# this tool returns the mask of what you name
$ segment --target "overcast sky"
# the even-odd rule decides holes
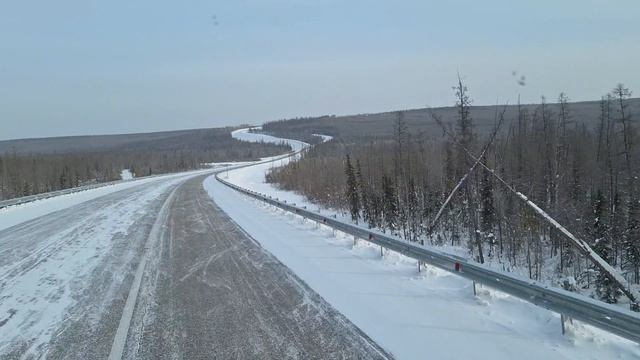
[[[640,2],[636,0],[578,1],[423,1],[327,1],[293,0],[258,1],[66,0],[0,0],[0,139],[68,135],[139,132],[232,125],[300,116],[373,112],[453,104],[452,88],[458,70],[468,85],[475,104],[513,103],[520,93],[524,102],[536,102],[542,93],[552,100],[563,90],[574,100],[596,100],[621,81],[640,95]],[[522,74],[527,78],[523,87],[516,82]]]

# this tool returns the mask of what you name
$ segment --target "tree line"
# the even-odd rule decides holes
[[[466,86],[460,80],[455,87],[456,124],[442,125],[450,137],[432,132],[409,132],[402,112],[397,112],[387,137],[363,137],[342,142],[338,139],[312,148],[302,160],[271,171],[266,178],[285,189],[299,191],[314,201],[350,214],[353,221],[424,244],[464,248],[478,261],[520,273],[532,279],[556,282],[568,289],[586,291],[607,302],[616,303],[621,293],[612,281],[570,245],[566,238],[522,203],[485,169],[493,169],[511,187],[524,194],[572,232],[585,239],[604,260],[623,273],[631,284],[640,284],[640,198],[638,191],[640,160],[639,138],[629,106],[631,91],[621,84],[601,98],[597,126],[587,126],[572,110],[573,105],[565,93],[559,95],[553,112],[544,96],[535,108],[519,105],[515,116],[505,119],[504,112],[496,111],[496,124],[503,124],[490,144],[485,136],[479,136],[474,129],[472,101]],[[458,189],[437,223],[431,224],[436,214],[458,182],[467,175],[467,179]],[[478,156],[482,153],[481,166],[475,167],[471,155]]]
[[[62,154],[50,153],[24,154],[13,151],[0,155],[0,200],[65,189],[95,183],[119,180],[122,169],[128,169],[137,177],[203,168],[208,163],[216,162],[253,160],[282,153],[290,150],[289,146],[264,143],[253,143],[243,142],[232,138],[227,130],[223,131],[213,131],[214,135],[207,135],[207,141],[186,143],[184,141],[173,144],[150,144],[138,145],[119,150],[115,149],[90,152],[75,152]]]

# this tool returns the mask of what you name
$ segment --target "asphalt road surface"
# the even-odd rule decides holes
[[[370,359],[391,358],[388,354],[299,279],[287,268],[241,230],[209,197],[201,185],[205,175],[158,180],[105,196],[0,231],[0,358],[105,359],[282,359],[347,358]]]

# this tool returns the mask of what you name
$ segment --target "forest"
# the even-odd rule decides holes
[[[307,130],[308,119],[282,120],[264,124],[263,131],[305,138],[312,131],[328,130],[335,140],[314,147],[299,161],[271,171],[266,179],[284,189],[297,191],[317,203],[349,214],[354,222],[400,236],[408,241],[460,250],[481,263],[586,294],[610,303],[620,302],[622,293],[608,276],[580,253],[561,232],[523,202],[518,192],[536,204],[571,232],[588,243],[600,257],[622,274],[627,283],[637,288],[640,283],[640,197],[638,193],[640,150],[631,90],[620,84],[604,95],[596,106],[587,107],[571,102],[567,94],[561,92],[552,104],[543,96],[538,104],[493,107],[492,121],[485,120],[487,109],[483,109],[483,128],[477,131],[474,114],[476,110],[468,88],[460,80],[454,88],[455,105],[450,109],[452,121],[442,121],[442,112],[432,111],[412,112],[412,127],[407,126],[407,112],[401,111],[386,114],[384,122],[369,123],[366,116],[341,124],[328,116],[318,122],[325,125]],[[443,207],[448,196],[465,176],[450,202]],[[366,131],[369,126],[376,126],[376,131]],[[442,207],[441,217],[435,218]]]
[[[65,189],[89,184],[119,180],[122,169],[128,169],[137,177],[202,168],[208,163],[214,162],[254,160],[263,157],[275,155],[290,150],[289,146],[264,143],[253,143],[243,142],[232,138],[229,129],[220,128],[203,130],[194,135],[176,137],[105,147],[92,151],[86,149],[62,153],[48,152],[36,153],[9,151],[0,155],[0,200]]]

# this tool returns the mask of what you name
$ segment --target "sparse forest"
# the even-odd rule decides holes
[[[8,152],[0,155],[0,200],[30,195],[75,187],[88,184],[119,180],[122,169],[128,169],[137,177],[202,168],[204,164],[213,162],[254,160],[263,157],[275,155],[290,150],[289,146],[264,143],[253,143],[243,142],[232,138],[228,129],[210,129],[200,138],[179,138],[171,142],[165,139],[125,146],[119,149],[114,148],[95,151],[81,151],[57,154],[53,153],[26,153]]]
[[[525,195],[573,233],[583,239],[606,261],[621,272],[630,284],[640,284],[640,198],[638,194],[640,162],[640,140],[636,124],[637,117],[629,107],[632,92],[621,83],[601,98],[598,112],[589,116],[597,121],[585,121],[584,110],[576,111],[567,94],[561,93],[551,105],[543,96],[538,104],[518,105],[508,111],[495,107],[492,128],[502,124],[492,142],[486,127],[479,133],[474,125],[474,109],[469,91],[461,80],[455,87],[455,121],[436,126],[438,116],[435,112],[422,118],[425,127],[419,131],[408,129],[404,111],[396,112],[383,134],[357,136],[352,133],[366,134],[366,122],[353,122],[350,136],[343,136],[333,127],[328,128],[336,138],[330,142],[313,147],[300,161],[272,170],[266,179],[285,189],[298,191],[313,201],[349,214],[354,221],[419,243],[465,249],[475,260],[534,279],[554,283],[570,290],[584,292],[610,303],[616,303],[622,294],[615,284],[568,242],[566,238],[532,211],[486,169],[491,169],[510,186]],[[436,214],[453,189],[464,176],[468,177],[445,208],[439,221],[432,223]],[[287,128],[286,120],[264,125],[264,131],[280,134]],[[480,158],[481,166],[476,166],[466,150]],[[288,135],[303,123],[299,118],[293,122]],[[306,133],[297,128],[301,138]],[[312,129],[320,134],[323,129]]]

